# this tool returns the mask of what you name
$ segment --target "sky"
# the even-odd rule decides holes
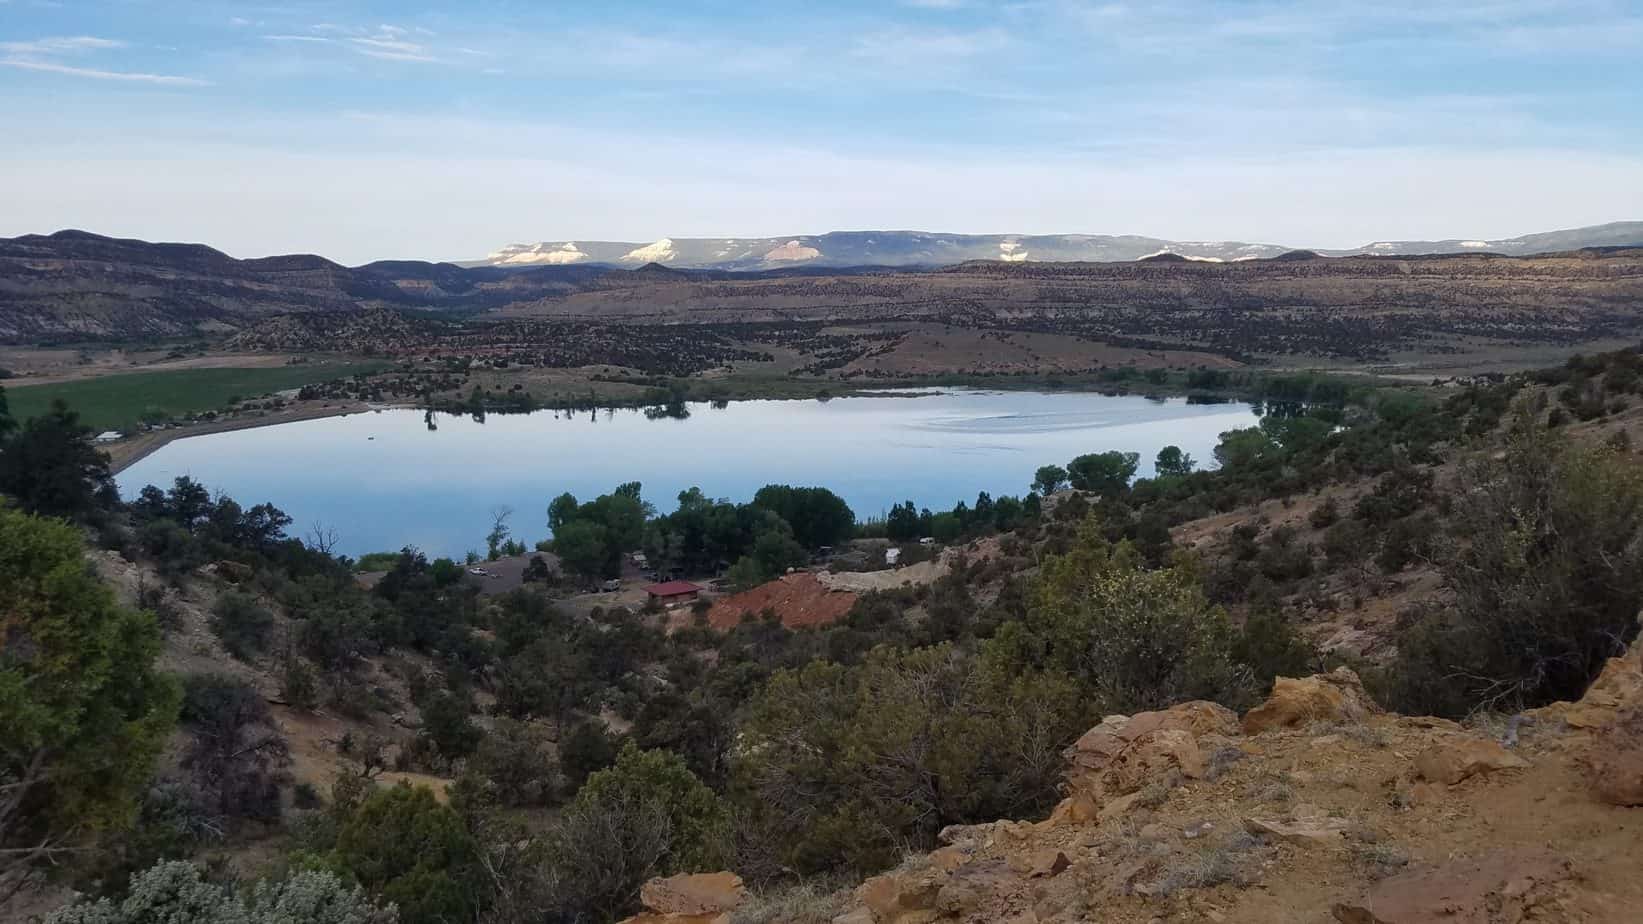
[[[780,235],[874,228],[987,233],[1131,233],[1182,240],[1234,240],[1340,248],[1386,239],[1494,238],[1643,216],[1643,0],[1382,0],[1378,2],[893,0],[812,2],[283,2],[0,0],[0,237],[72,227],[120,236],[208,243],[239,257],[313,251],[350,264],[376,259],[474,259],[509,242]]]

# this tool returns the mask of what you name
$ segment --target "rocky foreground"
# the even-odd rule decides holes
[[[1241,717],[1214,702],[1187,702],[1162,711],[1107,717],[1067,750],[1066,797],[1047,819],[952,827],[941,832],[942,847],[858,885],[832,924],[1123,922],[1343,922],[1347,924],[1505,924],[1509,922],[1636,922],[1643,916],[1643,663],[1642,638],[1624,656],[1613,659],[1581,700],[1463,726],[1443,719],[1388,714],[1373,702],[1352,670],[1276,682],[1269,700]],[[651,881],[642,896],[648,911],[625,924],[725,924],[746,919],[747,892],[734,873],[714,873]]]

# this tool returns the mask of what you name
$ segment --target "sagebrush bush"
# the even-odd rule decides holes
[[[1399,640],[1399,659],[1376,681],[1381,696],[1401,711],[1456,716],[1482,709],[1511,711],[1580,696],[1608,658],[1620,652],[1637,632],[1637,614],[1643,603],[1643,470],[1615,449],[1562,444],[1520,409],[1503,455],[1480,459],[1464,468],[1450,532],[1438,557],[1455,604],[1419,620]]]
[[[1235,633],[1224,611],[1207,601],[1197,571],[1181,567],[1144,571],[1127,545],[1111,546],[1087,523],[1073,551],[1044,561],[1024,622],[1003,627],[995,642],[1017,632],[1025,635],[1017,644],[1036,661],[1085,685],[1106,711],[1124,713],[1165,707],[1187,699],[1209,699],[1238,707],[1255,695],[1251,674],[1230,655]]]
[[[260,881],[247,898],[238,897],[232,890],[205,880],[198,865],[167,860],[131,877],[129,894],[119,904],[106,900],[70,905],[47,916],[46,924],[295,924],[392,924],[398,920],[395,907],[374,905],[359,887],[348,888],[333,873],[304,870],[277,882]]]
[[[267,650],[273,629],[273,616],[253,597],[240,591],[229,591],[218,598],[211,611],[210,627],[231,656],[243,661],[248,661]]]

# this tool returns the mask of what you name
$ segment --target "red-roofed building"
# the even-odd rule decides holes
[[[702,591],[703,587],[687,581],[675,580],[650,585],[643,588],[652,600],[665,605],[689,602],[696,600]]]

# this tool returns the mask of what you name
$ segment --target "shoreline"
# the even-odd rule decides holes
[[[804,394],[772,388],[768,394],[742,393],[720,399],[688,394],[684,399],[687,403],[731,402],[761,400],[833,400],[854,397],[925,397],[952,388],[1053,393],[1081,393],[1136,396],[1161,399],[1189,397],[1196,393],[1176,383],[1146,383],[1146,388],[1135,388],[1133,382],[1120,383],[1095,381],[1087,377],[1066,378],[1031,375],[1010,378],[950,375],[903,383],[877,382],[868,385],[843,383],[838,393],[825,386]],[[440,409],[400,403],[376,404],[358,400],[309,408],[287,409],[259,416],[227,419],[150,431],[103,446],[115,476],[177,439],[384,410],[415,410],[460,415],[468,412],[458,409]],[[1385,381],[1385,377],[1344,370],[1320,373],[1327,378],[1378,382],[1382,386],[1411,383]],[[1256,399],[1239,389],[1206,389],[1201,394],[1230,401]],[[553,410],[581,411],[587,408],[544,405],[531,411],[489,410],[490,414],[509,414]],[[648,405],[644,402],[616,399],[598,407],[640,409]]]
[[[101,446],[108,458],[110,474],[116,476],[174,441],[191,437],[349,415],[377,410],[404,409],[409,405],[374,405],[361,402],[351,402],[346,405],[328,406],[277,412],[257,417],[236,418],[173,427],[163,430],[150,431]]]

